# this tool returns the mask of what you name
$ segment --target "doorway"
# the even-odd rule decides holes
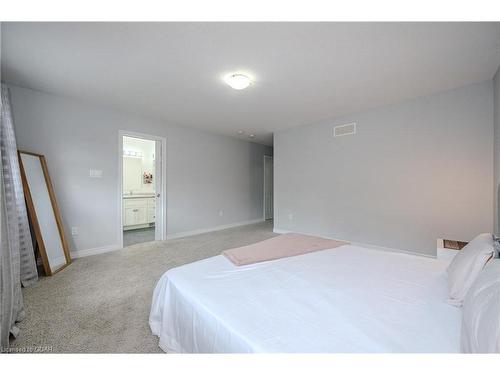
[[[119,241],[122,247],[158,240],[162,240],[166,238],[165,180],[165,156],[166,142],[164,138],[136,133],[120,131],[119,174]]]
[[[273,157],[269,156],[264,156],[264,182],[263,199],[264,203],[263,214],[264,220],[273,220],[273,208],[274,204],[273,199]]]

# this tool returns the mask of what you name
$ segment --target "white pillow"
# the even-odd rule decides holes
[[[461,341],[461,351],[467,353],[500,353],[500,259],[492,259],[488,264],[475,281],[466,296],[463,303],[463,311]]]
[[[494,247],[492,234],[488,233],[484,233],[477,236],[462,249],[454,258],[447,270],[448,275],[449,297],[448,303],[458,306],[461,306],[467,292],[487,262],[492,256],[494,252]]]

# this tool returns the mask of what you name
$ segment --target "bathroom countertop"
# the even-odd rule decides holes
[[[125,194],[123,195],[123,199],[127,199],[142,198],[154,198],[155,196],[155,194],[153,193],[144,193],[142,194],[135,194],[131,195],[129,194]]]

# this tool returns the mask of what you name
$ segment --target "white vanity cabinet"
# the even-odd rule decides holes
[[[123,230],[135,229],[152,226],[149,224],[154,224],[155,220],[155,197],[136,197],[132,196],[130,197],[124,197],[123,202]]]

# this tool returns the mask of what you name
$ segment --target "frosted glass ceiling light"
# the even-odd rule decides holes
[[[227,75],[224,79],[227,84],[231,87],[236,90],[242,90],[246,88],[250,85],[251,85],[252,81],[249,77],[243,74],[239,73],[234,73]]]

